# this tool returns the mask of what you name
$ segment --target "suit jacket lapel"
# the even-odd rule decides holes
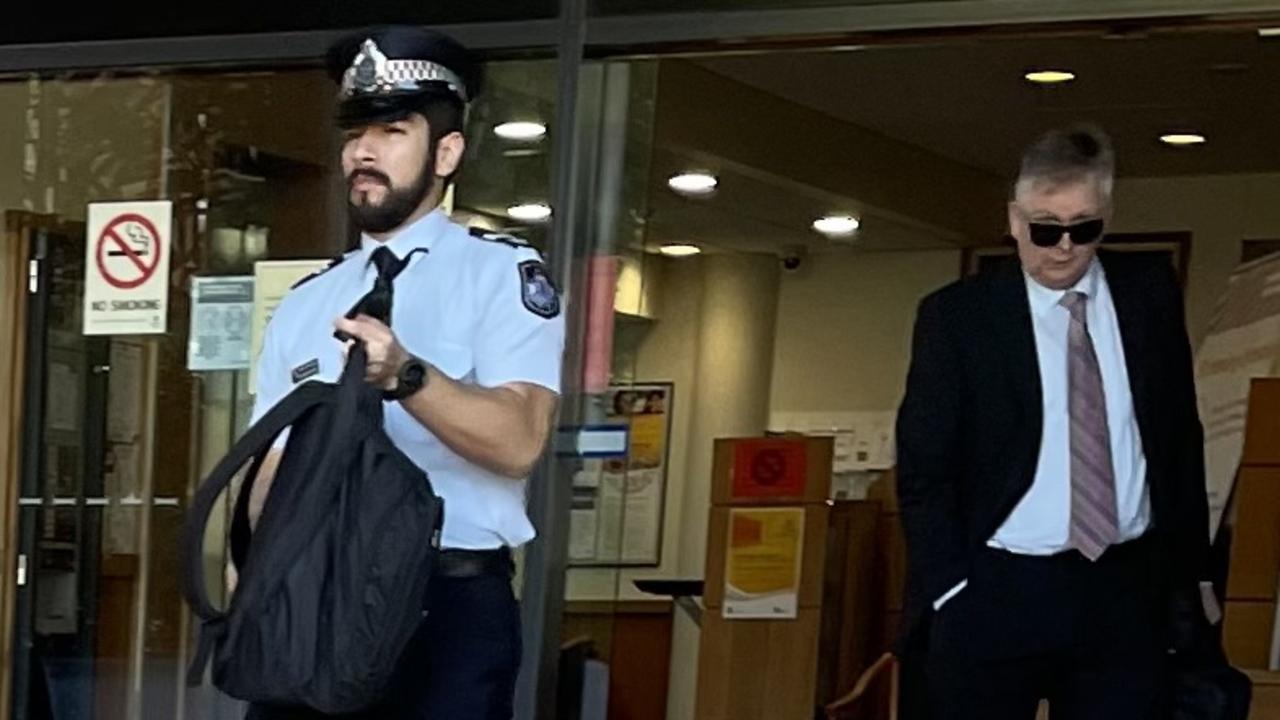
[[[1135,411],[1140,429],[1144,431],[1151,426],[1147,411],[1150,407],[1147,378],[1150,366],[1145,357],[1150,345],[1146,330],[1148,323],[1143,315],[1142,288],[1138,286],[1128,267],[1113,253],[1099,251],[1099,258],[1103,264],[1116,313]]]
[[[1032,437],[1039,441],[1043,421],[1041,380],[1025,279],[1019,263],[1015,260],[1006,264],[997,271],[993,287],[994,315],[1001,336],[1000,343],[1002,354],[1005,359],[1009,376]]]

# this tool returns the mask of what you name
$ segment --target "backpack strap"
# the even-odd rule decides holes
[[[216,609],[211,602],[203,570],[203,543],[206,526],[218,498],[224,493],[240,470],[252,460],[251,478],[258,472],[274,440],[304,413],[319,404],[330,401],[333,397],[333,386],[315,380],[299,386],[271,409],[242,436],[199,488],[184,522],[183,535],[183,593],[202,623],[198,645],[186,679],[189,686],[200,686],[216,641],[225,630],[226,614]]]
[[[231,563],[238,571],[244,568],[247,559],[248,549],[252,539],[252,524],[249,517],[249,506],[254,486],[267,455],[263,454],[256,459],[241,483],[231,518],[231,524],[228,534],[228,540]]]
[[[333,397],[333,386],[312,380],[299,386],[269,411],[242,436],[199,488],[194,498],[183,528],[184,576],[183,591],[194,612],[205,621],[221,619],[225,615],[215,608],[211,602],[203,570],[203,543],[206,526],[217,500],[229,486],[239,472],[253,459],[253,471],[260,467],[262,458],[279,435],[309,409]]]

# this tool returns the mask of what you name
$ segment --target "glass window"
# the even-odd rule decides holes
[[[207,337],[192,326],[193,283],[202,279],[251,277],[259,260],[326,259],[350,246],[334,116],[334,87],[320,69],[299,69],[50,77],[0,83],[0,209],[10,235],[29,246],[38,271],[27,316],[10,319],[25,325],[34,360],[26,369],[28,450],[17,496],[18,551],[29,570],[16,595],[12,673],[15,717],[25,720],[71,717],[99,720],[239,716],[236,705],[207,687],[190,689],[181,681],[195,649],[197,623],[181,598],[180,531],[189,496],[246,426],[252,402],[248,369],[193,369],[189,352]],[[490,63],[488,90],[469,115],[470,151],[452,201],[457,221],[520,233],[545,249],[548,223],[511,210],[514,205],[548,205],[554,122],[555,61],[525,60]],[[167,332],[155,335],[86,336],[83,332],[87,207],[93,202],[160,199],[173,203]],[[205,575],[211,586],[223,593],[227,507],[216,513],[207,535]],[[223,342],[242,342],[249,336],[248,318],[240,314],[219,334]],[[513,121],[539,124],[544,132],[535,137],[494,129]]]
[[[9,233],[31,250],[34,274],[28,312],[27,453],[19,496],[19,551],[30,570],[19,589],[13,684],[16,717],[112,718],[177,717],[183,698],[182,669],[192,654],[190,617],[180,597],[179,534],[188,493],[241,427],[248,401],[243,371],[192,372],[188,364],[192,281],[200,277],[249,274],[256,259],[329,256],[343,241],[331,174],[335,134],[330,126],[332,89],[318,70],[211,75],[147,73],[87,78],[38,78],[0,85],[5,111],[0,113],[0,203]],[[86,336],[83,329],[88,204],[97,202],[158,199],[172,202],[167,328],[165,334]],[[209,557],[214,575],[220,576],[221,557]]]

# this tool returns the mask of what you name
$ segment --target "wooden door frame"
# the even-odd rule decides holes
[[[23,212],[10,211],[4,214],[4,242],[0,250],[0,720],[10,720],[14,689],[11,685],[13,668],[14,613],[17,590],[18,558],[18,497],[21,486],[27,314],[31,237],[34,230],[52,225],[49,218]]]

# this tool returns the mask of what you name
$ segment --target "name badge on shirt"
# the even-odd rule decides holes
[[[292,370],[292,381],[296,384],[305,380],[318,374],[320,370],[319,359],[313,359],[297,367]]]

